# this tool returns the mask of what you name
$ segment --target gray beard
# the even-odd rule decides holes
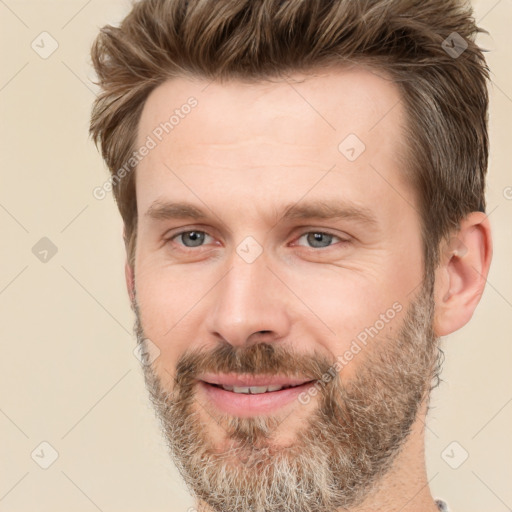
[[[422,403],[429,400],[432,379],[436,376],[438,384],[443,355],[432,327],[434,304],[432,293],[424,289],[411,305],[396,338],[379,337],[361,350],[356,375],[346,383],[342,371],[320,387],[316,407],[296,432],[292,446],[282,446],[274,442],[274,433],[284,419],[271,416],[244,418],[215,414],[215,421],[227,432],[221,449],[215,445],[205,424],[205,413],[195,399],[195,377],[202,372],[230,372],[260,374],[308,375],[319,380],[327,373],[333,374],[333,362],[320,354],[300,355],[281,345],[264,343],[238,348],[224,344],[209,352],[189,351],[178,360],[173,390],[167,391],[151,365],[143,365],[146,386],[165,435],[171,457],[193,495],[215,512],[331,512],[339,508],[353,508],[364,502],[390,467],[405,444]],[[144,334],[135,298],[137,340],[145,351]],[[211,424],[214,420],[212,415],[207,417]]]

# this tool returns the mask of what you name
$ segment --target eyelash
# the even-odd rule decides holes
[[[311,234],[320,234],[329,236],[337,239],[340,241],[337,243],[345,244],[350,243],[350,240],[342,238],[339,236],[334,234],[327,231],[319,231],[314,230],[310,231],[306,231],[301,233],[297,239],[299,240],[306,235]],[[165,240],[166,243],[173,242],[177,238],[184,234],[193,232],[200,233],[210,236],[207,232],[201,230],[191,229],[187,229],[174,234]],[[313,247],[303,246],[299,246],[301,247],[315,251],[326,250],[332,247],[337,244],[333,244],[326,247],[317,248]],[[204,247],[204,245],[199,246],[195,247],[188,247],[182,244],[178,244],[182,249],[186,251],[196,249],[199,247]]]

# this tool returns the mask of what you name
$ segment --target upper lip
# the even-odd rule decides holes
[[[197,379],[210,384],[229,386],[245,387],[268,386],[297,386],[311,381],[311,378],[306,378],[283,376],[275,375],[271,376],[267,375],[258,375],[254,376],[250,375],[224,374],[202,374]]]

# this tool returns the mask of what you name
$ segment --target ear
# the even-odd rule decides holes
[[[481,212],[472,212],[461,222],[459,230],[453,234],[449,241],[443,243],[440,249],[440,264],[436,272],[434,329],[438,336],[444,336],[459,329],[469,322],[483,293],[492,257],[492,243],[490,223],[487,216]]]

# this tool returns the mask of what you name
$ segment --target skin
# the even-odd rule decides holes
[[[397,302],[404,308],[378,333],[365,350],[396,333],[423,277],[422,245],[417,196],[403,176],[402,130],[406,120],[398,89],[390,80],[362,68],[322,70],[314,74],[290,76],[288,81],[247,84],[235,81],[223,83],[177,78],[156,87],[146,102],[139,124],[138,148],[152,131],[193,95],[199,103],[138,165],[136,176],[138,228],[134,269],[126,263],[126,279],[130,297],[136,297],[144,333],[161,351],[151,368],[170,392],[173,388],[177,362],[186,350],[215,348],[221,340],[240,348],[261,341],[289,348],[302,355],[316,352],[330,358],[345,353],[353,339]],[[442,248],[442,261],[436,270],[434,330],[437,336],[444,336],[467,324],[482,294],[491,259],[490,226],[485,214],[474,212],[461,222],[461,227]],[[437,508],[428,487],[425,465],[424,428],[428,403],[423,403],[403,448],[392,467],[381,480],[378,491],[352,511],[436,512]],[[286,205],[332,201],[365,210],[376,219],[372,225],[353,218],[281,220]],[[274,433],[277,445],[292,446],[297,430],[318,403],[314,400],[305,406],[295,402],[287,407]],[[208,219],[156,219],[146,214],[153,204],[166,201],[190,203],[208,212]],[[220,450],[227,448],[226,433],[213,412],[206,414],[207,398],[198,392],[201,418],[211,442]],[[337,148],[349,134],[355,134],[367,147],[352,163]],[[251,263],[245,262],[235,250],[249,235],[257,241],[263,253]],[[188,248],[176,233],[184,231],[205,231],[204,246]],[[329,248],[308,247],[308,232],[335,235]],[[349,383],[364,362],[364,357],[356,357],[342,369],[341,377]]]

